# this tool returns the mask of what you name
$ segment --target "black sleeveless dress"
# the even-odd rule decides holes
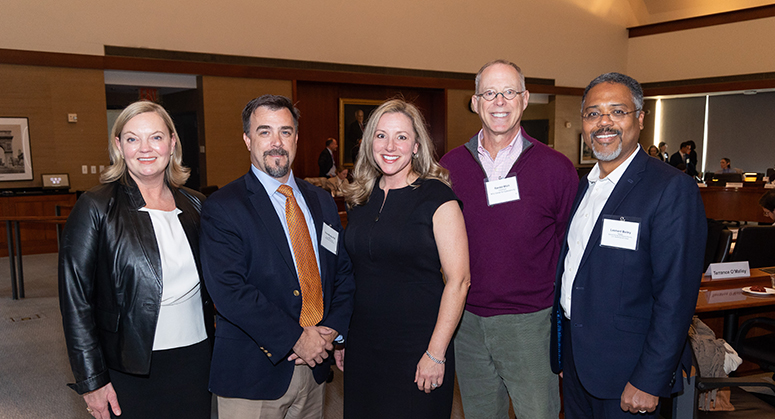
[[[376,418],[450,418],[454,383],[454,349],[451,341],[447,351],[443,385],[427,394],[417,388],[414,379],[417,364],[424,355],[436,323],[444,284],[438,252],[434,238],[432,217],[440,205],[457,198],[451,189],[440,181],[418,179],[413,185],[389,191],[383,207],[384,192],[376,184],[367,204],[350,209],[344,238],[346,248],[353,262],[356,285],[354,309],[346,346],[344,381],[344,415],[345,419]]]

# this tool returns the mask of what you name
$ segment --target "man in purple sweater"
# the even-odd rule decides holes
[[[465,311],[455,341],[456,370],[466,419],[504,419],[508,417],[509,395],[512,399],[515,415],[520,418],[557,419],[560,408],[558,378],[551,372],[549,359],[550,317],[554,293],[554,276],[561,244],[578,183],[578,177],[572,163],[562,154],[528,136],[519,124],[529,96],[521,69],[511,62],[498,60],[483,65],[476,77],[476,93],[472,98],[472,107],[482,120],[482,130],[466,144],[452,150],[441,159],[441,164],[450,171],[454,191],[464,204],[464,213],[469,242],[471,285]]]

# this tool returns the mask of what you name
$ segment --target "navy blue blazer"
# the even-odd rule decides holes
[[[573,285],[570,323],[574,358],[579,377],[586,390],[596,397],[606,399],[619,399],[627,382],[650,394],[665,397],[678,388],[673,383],[680,359],[687,342],[687,333],[696,304],[701,278],[707,226],[703,203],[697,186],[691,177],[649,156],[640,148],[614,189],[593,229]],[[636,251],[600,246],[603,216],[623,217],[627,220],[640,220],[639,241]],[[564,263],[568,251],[566,231],[566,240],[561,250],[556,277],[551,349],[552,370],[557,374],[562,370],[562,309],[559,304]],[[574,215],[588,187],[587,177],[582,177],[573,209]]]
[[[204,279],[218,312],[210,378],[210,391],[220,396],[258,400],[277,399],[285,393],[293,376],[294,362],[286,361],[303,330],[299,323],[302,302],[299,282],[292,255],[280,220],[263,186],[250,170],[246,175],[230,183],[213,194],[202,208],[200,241]],[[343,230],[335,203],[329,193],[297,178],[296,182],[310,210],[316,226],[325,314],[319,325],[330,327],[346,337],[353,306],[354,283],[351,262],[343,244]],[[319,245],[324,223],[340,233],[336,255]],[[333,355],[312,370],[316,380],[320,384],[327,376]]]

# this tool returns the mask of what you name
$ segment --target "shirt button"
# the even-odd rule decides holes
[[[299,290],[294,290],[293,293],[294,296],[298,297],[300,294]]]

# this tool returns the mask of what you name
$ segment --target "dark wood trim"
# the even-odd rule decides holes
[[[744,75],[720,77],[692,79],[662,82],[646,83],[642,84],[643,91],[645,96],[671,95],[688,94],[698,94],[731,91],[739,91],[775,88],[775,72],[769,72]]]
[[[207,149],[207,143],[205,126],[206,122],[204,116],[204,97],[203,80],[201,76],[196,76],[197,86],[197,94],[198,98],[197,109],[197,121],[198,137],[200,149],[199,158],[199,167],[200,187],[210,185],[207,181],[207,160],[206,155]],[[200,152],[202,147],[205,149],[205,153]]]
[[[0,64],[30,65],[33,66],[56,67],[92,69],[104,69],[104,57],[78,54],[56,53],[32,51],[8,49],[0,49]]]
[[[432,78],[468,80],[472,79],[472,74],[468,73],[437,71],[345,64],[269,58],[216,54],[198,53],[153,49],[110,46],[104,46],[105,56],[117,56],[135,58],[158,59],[163,60],[206,63],[211,64],[223,64],[253,67],[312,70],[335,72],[375,74],[397,76],[414,76]],[[534,79],[533,82],[552,85],[554,81],[550,79]]]
[[[308,63],[307,67],[318,65],[328,68],[339,68],[342,70],[334,70],[306,68],[298,62],[293,62],[295,67],[269,67],[236,62],[237,58],[207,54],[192,54],[198,58],[205,59],[210,56],[209,61],[195,61],[128,56],[99,56],[4,49],[0,49],[0,64],[30,65],[39,66],[171,73],[229,77],[307,81],[400,87],[473,90],[475,74],[385,68],[378,72],[379,67],[336,65],[325,63]],[[533,78],[529,77],[525,81],[530,92],[548,94],[581,95],[584,89],[561,86],[555,86],[552,79]],[[287,64],[290,60],[257,59],[272,61],[272,64]],[[169,56],[176,58],[188,54],[171,52]],[[247,62],[252,62],[253,57],[242,57]],[[369,69],[369,72],[354,71]]]
[[[771,17],[775,16],[775,4],[756,7],[714,14],[670,21],[627,28],[630,38],[685,30],[719,25]]]
[[[551,86],[550,91],[543,91],[540,86],[532,86],[527,82],[528,90],[533,93],[543,93],[557,95],[582,96],[584,92],[585,88],[568,87],[560,86]]]

